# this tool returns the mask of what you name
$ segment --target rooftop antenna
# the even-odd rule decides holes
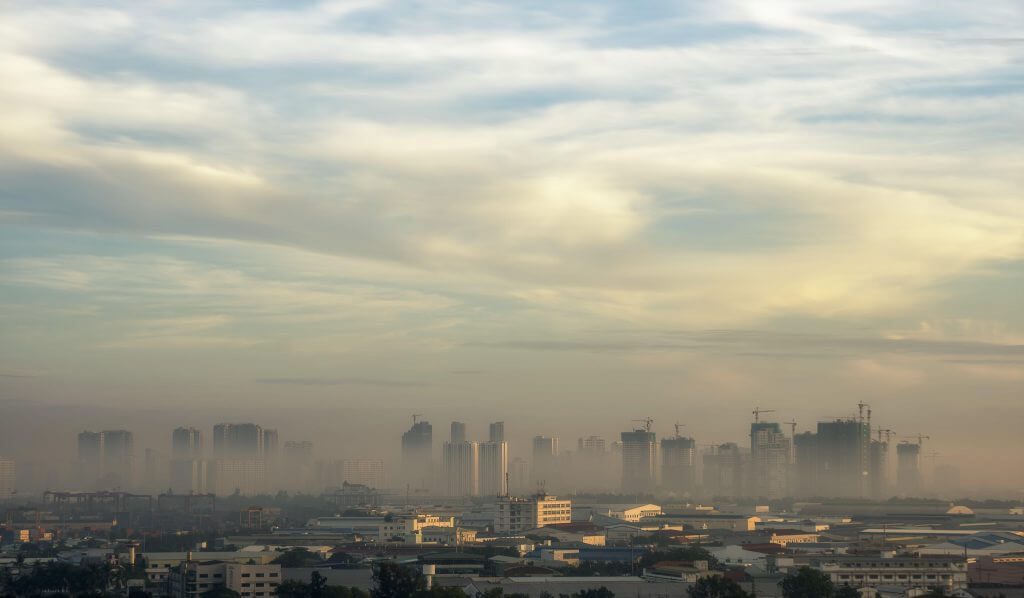
[[[773,413],[776,411],[772,409],[763,409],[756,407],[752,412],[755,419],[755,423],[760,423],[760,414],[765,413]]]

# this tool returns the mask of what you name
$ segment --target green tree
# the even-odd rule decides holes
[[[326,578],[318,571],[314,571],[311,576],[311,580],[309,586],[309,594],[310,598],[325,598],[326,594],[327,582]]]
[[[818,570],[806,566],[801,568],[796,572],[790,574],[780,582],[784,598],[833,598],[835,590],[834,585],[828,575]]]
[[[304,548],[298,548],[285,551],[272,562],[279,565],[283,568],[295,568],[312,566],[321,563],[320,558]]]
[[[688,590],[688,596],[691,598],[751,598],[749,594],[742,589],[737,583],[729,579],[719,576],[701,578],[692,586]]]
[[[391,563],[380,563],[374,571],[373,577],[375,586],[371,593],[372,598],[408,598],[425,589],[425,581],[423,577],[410,569]]]
[[[279,584],[276,590],[276,595],[282,598],[308,598],[309,587],[308,584],[295,580],[285,580]]]
[[[657,562],[666,561],[698,561],[703,560],[708,562],[711,567],[717,565],[717,560],[705,549],[699,546],[681,546],[663,550],[659,550],[643,554],[638,562],[641,567],[649,567]]]

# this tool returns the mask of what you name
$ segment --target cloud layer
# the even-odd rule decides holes
[[[34,381],[116,376],[119,355],[132,353],[140,383],[168,360],[226,362],[222,373],[203,368],[202,380],[267,388],[442,388],[431,372],[512,370],[523,351],[630,349],[632,368],[680,366],[646,353],[683,346],[710,371],[725,371],[736,358],[792,361],[817,384],[812,363],[824,357],[867,379],[910,367],[903,383],[950,370],[979,385],[1018,380],[1024,321],[1011,300],[1024,278],[1024,105],[1022,7],[1012,0],[963,5],[919,2],[739,0],[711,3],[364,2],[95,4],[8,2],[0,27],[0,119],[0,290],[6,330],[0,356]],[[574,354],[550,377],[576,377]],[[715,376],[730,401],[733,376]]]

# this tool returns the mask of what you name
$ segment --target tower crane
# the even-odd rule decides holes
[[[918,441],[917,443],[919,447],[923,445],[923,440],[930,440],[930,436],[924,435],[918,433],[917,435],[913,435],[905,436],[902,438],[911,439],[917,439]]]
[[[795,437],[795,431],[797,423],[795,419],[788,422],[782,422],[785,424],[790,426],[791,428],[791,438]]]
[[[681,424],[677,422],[674,424],[675,432],[675,436],[677,439],[681,437],[680,434],[680,429],[681,427],[685,427],[685,424]]]
[[[650,432],[654,420],[649,417],[643,419],[635,419],[631,421],[634,423],[640,423],[644,424],[644,429],[646,432]]]
[[[883,432],[885,434],[887,443],[890,442],[892,437],[896,433],[890,429],[884,429],[879,427],[874,430],[877,432],[878,443],[882,441]]]
[[[755,423],[759,423],[760,414],[765,413],[773,413],[776,411],[772,409],[761,409],[757,406],[752,412],[755,419]]]

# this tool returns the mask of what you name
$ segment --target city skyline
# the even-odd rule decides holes
[[[444,496],[501,496],[545,489],[561,493],[596,492],[711,499],[726,496],[768,499],[826,497],[865,498],[1015,496],[1014,489],[977,487],[956,462],[937,450],[932,435],[901,435],[876,417],[870,405],[859,402],[856,416],[821,420],[804,429],[794,420],[778,422],[777,410],[754,408],[747,440],[701,438],[699,423],[690,422],[697,435],[683,435],[686,425],[675,422],[670,433],[660,435],[653,419],[633,419],[616,440],[594,435],[572,439],[555,435],[534,435],[528,442],[507,441],[505,421],[491,422],[476,429],[461,421],[451,421],[449,437],[433,438],[431,422],[421,414],[414,414],[411,427],[394,438],[399,457],[393,451],[340,453],[304,437],[282,436],[277,429],[250,422],[214,423],[212,444],[206,445],[202,429],[179,425],[166,433],[165,443],[136,448],[132,430],[81,431],[77,435],[77,455],[70,458],[74,473],[60,474],[61,462],[25,461],[30,473],[22,477],[23,490],[31,494],[62,487],[96,490],[130,490],[229,493],[239,488],[244,496],[276,491],[317,492],[329,487],[372,480],[377,488]],[[524,437],[529,432],[512,430],[512,438]]]
[[[801,423],[847,415],[858,401],[870,403],[900,435],[925,434],[972,487],[1010,493],[1024,486],[1019,422],[1024,420],[1024,204],[1021,200],[1021,6],[1011,0],[937,7],[925,2],[738,0],[716,3],[413,4],[362,2],[224,4],[6,3],[0,21],[0,71],[12,82],[0,95],[0,456],[57,460],[69,454],[78,430],[137,429],[137,451],[159,448],[163,422],[270,421],[283,437],[307,438],[326,450],[396,460],[399,449],[379,439],[416,412],[479,425],[505,419],[512,454],[534,435],[618,438],[621,420],[650,417],[657,422],[701,422],[688,435],[717,442],[742,441],[737,416],[760,404]]]
[[[259,0],[246,2],[0,1],[0,474],[0,595],[142,598],[615,598],[869,598],[1017,596],[1024,589],[1024,1],[718,0],[629,1]]]

